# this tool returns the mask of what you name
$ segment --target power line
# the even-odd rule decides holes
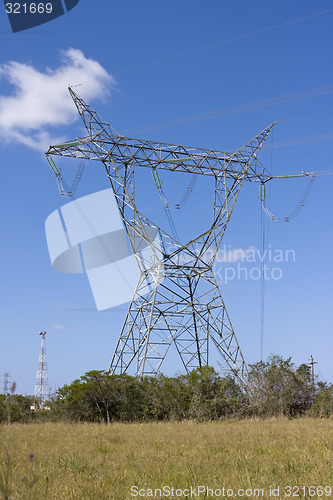
[[[226,116],[235,114],[245,112],[297,101],[303,100],[333,93],[333,85],[331,85],[302,91],[294,93],[290,93],[279,96],[269,98],[224,108],[218,109],[203,113],[191,115],[162,122],[158,122],[153,124],[131,129],[124,132],[126,134],[138,134],[186,124],[216,118],[222,116]]]
[[[182,197],[180,199],[176,204],[170,204],[167,200],[163,190],[163,184],[160,178],[159,174],[156,170],[152,169],[152,173],[154,180],[154,182],[161,200],[174,237],[179,242],[179,238],[172,215],[171,210],[177,209],[181,209],[185,205],[192,193],[194,187],[197,180],[197,175],[195,174],[192,175],[188,186]]]
[[[263,211],[261,209],[261,309],[260,326],[261,324],[260,331],[260,359],[263,360],[264,333],[265,301],[265,276],[264,272],[265,268],[265,257],[266,253],[265,246],[265,223],[266,219],[265,219]]]
[[[274,144],[270,144],[265,147],[266,150],[300,145],[307,144],[329,140],[333,139],[333,132],[329,132],[329,133],[317,135],[302,137],[284,141],[277,142]]]
[[[139,65],[135,66],[116,72],[115,75],[121,74],[134,71],[139,69],[143,69],[156,64],[167,62],[171,60],[189,55],[212,48],[213,48],[244,39],[263,33],[271,31],[277,29],[300,22],[316,17],[333,12],[333,9],[329,9],[322,11],[306,16],[305,16],[264,28],[258,30],[233,37],[210,44],[199,47],[186,51],[155,60]]]

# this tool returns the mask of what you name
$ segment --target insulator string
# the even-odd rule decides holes
[[[261,205],[264,212],[269,219],[273,221],[281,223],[288,222],[294,219],[303,208],[310,194],[315,179],[315,175],[312,175],[309,180],[309,182],[301,199],[295,208],[291,211],[289,215],[285,217],[278,217],[273,214],[267,207],[265,197],[261,197]]]

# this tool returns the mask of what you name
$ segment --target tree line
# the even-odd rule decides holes
[[[133,377],[125,374],[119,375],[111,375],[105,371],[96,370],[90,371],[68,385],[64,385],[48,403],[49,410],[33,411],[34,398],[20,395],[0,395],[0,422],[64,421],[101,422],[139,422],[178,420],[188,420],[203,421],[233,418],[265,418],[282,416],[293,418],[304,416],[321,417],[333,417],[333,386],[312,378],[311,368],[305,364],[296,367],[289,358],[285,360],[279,356],[272,356],[266,361],[261,361],[249,366],[247,385],[247,390],[231,376],[223,377],[214,368],[207,366],[196,369],[187,374],[174,377],[159,375],[155,377]]]

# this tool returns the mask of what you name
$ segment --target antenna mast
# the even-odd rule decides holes
[[[35,401],[35,407],[41,409],[45,409],[45,402],[46,396],[48,392],[48,377],[47,370],[46,353],[45,342],[46,330],[38,333],[42,336],[39,360],[37,372],[35,389],[34,393]]]
[[[3,394],[6,396],[8,393],[9,380],[10,374],[6,372],[6,373],[3,374]]]

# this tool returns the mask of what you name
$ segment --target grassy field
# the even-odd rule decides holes
[[[68,499],[105,499],[126,500],[136,498],[333,498],[327,487],[333,487],[333,420],[313,420],[309,419],[288,421],[282,419],[269,421],[216,422],[205,423],[113,424],[108,426],[95,424],[45,424],[4,426],[0,427],[1,450],[0,473],[0,491],[3,498],[40,500],[44,498],[57,500]],[[211,488],[202,493],[198,486]],[[160,493],[151,490],[167,487]],[[8,489],[6,497],[6,482]],[[192,485],[193,491],[188,491]],[[175,490],[172,496],[172,486]]]

